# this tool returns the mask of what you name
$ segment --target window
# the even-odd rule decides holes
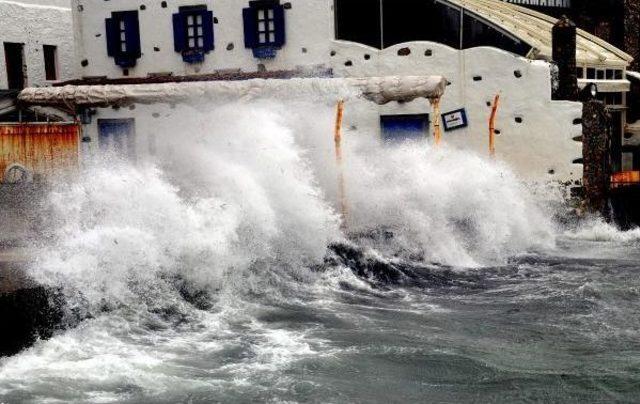
[[[13,89],[20,90],[24,88],[26,84],[26,77],[25,70],[26,70],[24,54],[24,45],[20,43],[11,43],[5,42],[4,45],[5,58],[7,75],[8,88]]]
[[[267,46],[271,45],[275,43],[275,30],[274,9],[258,9],[258,44],[261,46]]]
[[[335,0],[334,6],[336,22],[336,39],[361,43],[379,49],[410,41],[431,41],[441,43],[459,49],[464,49],[480,46],[490,46],[503,49],[524,56],[529,52],[532,47],[503,30],[467,11],[463,14],[458,6],[438,0]],[[462,33],[460,20],[463,15],[464,22]]]
[[[595,79],[596,77],[596,69],[594,68],[587,68],[587,72],[586,77],[588,79]]]
[[[381,26],[380,22],[381,18],[381,5],[379,0],[336,0],[334,8],[336,19],[336,39],[344,40],[359,43],[380,49],[382,47]]]
[[[173,15],[174,39],[174,43],[175,51],[182,53],[183,60],[188,63],[200,63],[204,61],[205,54],[213,50],[214,46],[213,13],[207,10],[206,6],[193,6],[189,7],[180,7],[179,13]]]
[[[276,51],[284,45],[286,40],[285,35],[285,17],[284,6],[280,5],[280,0],[258,0],[249,2],[249,7],[242,10],[243,11],[245,42],[245,47],[252,49],[256,58],[272,58],[276,56]]]
[[[610,93],[600,92],[602,93],[598,93],[597,98],[598,100],[603,101],[606,106],[619,106],[623,105],[623,94],[619,92]]]
[[[382,0],[382,10],[383,14],[382,25],[382,44],[384,48],[405,42],[422,40],[443,43],[458,49],[460,42],[459,38],[460,16],[459,9],[447,6],[438,2],[421,0],[406,0],[402,1],[392,0]]]
[[[429,123],[429,114],[414,114],[412,115],[384,115],[380,117],[381,128],[382,132],[382,137],[385,142],[398,142],[410,140],[424,139],[428,137]]]
[[[107,47],[108,55],[114,58],[116,64],[121,67],[126,68],[132,67],[136,65],[137,61],[141,56],[141,47],[140,32],[138,16],[138,11],[133,11],[113,12],[111,18],[106,19]]]
[[[610,69],[606,69],[605,74],[605,78],[608,80],[613,80],[614,78],[614,70]]]
[[[465,11],[463,22],[463,49],[484,46],[499,48],[519,55],[524,56],[528,53],[531,47],[504,31],[486,23],[479,18]]]
[[[57,48],[56,46],[48,45],[43,45],[44,60],[45,68],[45,77],[48,81],[58,80],[58,74]]]
[[[583,79],[584,77],[584,69],[581,67],[577,67],[576,71],[576,75],[578,79]]]

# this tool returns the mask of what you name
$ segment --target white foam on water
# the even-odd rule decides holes
[[[563,235],[569,239],[578,240],[598,242],[631,243],[640,241],[640,228],[633,228],[629,230],[622,230],[613,224],[605,222],[602,218],[595,218],[582,223],[575,229],[566,231]]]
[[[44,397],[53,388],[57,396],[80,400],[109,401],[114,391],[123,391],[118,398],[137,393],[161,394],[176,385],[185,390],[211,387],[232,374],[239,385],[254,372],[277,372],[301,358],[330,352],[332,348],[304,332],[275,329],[258,321],[260,299],[276,299],[323,278],[312,274],[308,266],[321,264],[330,243],[342,239],[336,207],[336,167],[333,148],[332,109],[325,105],[256,103],[193,108],[180,106],[181,121],[164,120],[156,126],[157,160],[134,165],[114,158],[89,161],[74,182],[58,186],[50,195],[48,207],[51,243],[44,245],[30,273],[44,285],[64,288],[71,307],[81,308],[97,317],[0,363],[0,392],[29,391],[33,397]],[[422,254],[425,260],[451,265],[478,266],[496,263],[536,245],[553,243],[553,226],[525,188],[506,167],[472,154],[445,147],[434,149],[424,141],[391,146],[383,144],[365,128],[345,133],[344,149],[349,231],[363,233],[381,228],[394,233],[389,245],[373,239],[367,247],[381,254]],[[210,379],[194,378],[190,385],[188,372],[179,363],[181,356],[199,348],[214,353],[247,338],[241,348],[253,355],[232,365],[209,364]],[[212,303],[220,316],[196,309],[183,302],[170,281],[177,277],[214,296]],[[176,326],[167,319],[158,320],[162,331],[140,325],[144,311],[174,309],[200,327],[195,331]],[[340,276],[364,289],[367,285],[344,273]]]

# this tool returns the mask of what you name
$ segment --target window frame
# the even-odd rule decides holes
[[[259,46],[274,46],[276,43],[276,31],[275,12],[273,7],[260,7],[256,9],[257,17],[257,24],[256,31],[258,35],[258,38],[257,42]],[[264,26],[264,29],[261,29],[261,22]],[[264,34],[264,40],[260,39]]]
[[[253,0],[249,2],[249,6],[243,9],[243,17],[245,48],[253,50],[254,57],[261,59],[270,59],[276,56],[277,50],[281,49],[286,43],[286,18],[284,5],[280,5],[280,0]]]
[[[206,5],[195,5],[193,6],[185,6],[179,7],[178,12],[173,15],[173,25],[174,47],[175,52],[181,53],[184,62],[191,63],[202,63],[205,59],[205,54],[214,50],[215,35],[214,34],[214,21],[213,12],[208,9]]]
[[[105,20],[107,35],[107,54],[115,59],[116,64],[124,68],[132,67],[136,65],[136,60],[142,57],[140,23],[138,10],[129,10],[125,11],[115,11],[111,13],[111,17]]]
[[[180,7],[178,13],[182,19],[184,40],[184,51],[205,51],[205,20],[204,13],[208,11],[206,4],[205,5],[189,6]],[[190,33],[190,28],[193,28],[193,34]],[[193,39],[193,45],[190,43]]]

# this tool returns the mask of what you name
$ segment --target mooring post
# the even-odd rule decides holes
[[[552,96],[553,100],[561,100],[578,101],[578,88],[576,64],[576,26],[568,17],[564,16],[556,22],[552,29],[552,58],[556,65],[558,70],[557,84],[554,88]]]
[[[345,191],[345,182],[343,168],[342,164],[343,160],[342,151],[342,125],[344,113],[344,99],[337,102],[336,111],[336,117],[334,133],[335,154],[338,173],[338,197],[342,218],[342,227],[345,228],[347,221],[347,207]]]
[[[624,38],[624,51],[629,54],[634,58],[627,70],[632,70],[637,71],[640,67],[640,0],[624,0],[624,29],[625,33]]]
[[[440,122],[440,98],[429,99],[431,104],[434,117],[433,121],[434,131],[434,142],[436,146],[440,145],[442,136]]]
[[[594,99],[584,101],[582,119],[583,133],[582,137],[583,149],[583,189],[585,209],[590,212],[606,215],[607,202],[611,175],[610,162],[610,137],[607,113],[603,102]]]
[[[497,115],[498,105],[499,107],[500,94],[496,94],[493,101],[492,108],[489,120],[489,151],[490,157],[494,158],[496,153],[495,144],[495,123]]]

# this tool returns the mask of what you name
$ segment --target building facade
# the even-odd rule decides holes
[[[443,115],[435,117],[424,102],[395,103],[375,108],[369,117],[345,115],[347,127],[378,132],[385,138],[387,128],[402,125],[402,120],[409,119],[407,126],[430,126],[438,118],[445,126],[444,142],[452,146],[485,152],[487,147],[488,119],[494,98],[498,93],[501,99],[496,128],[496,154],[524,177],[564,181],[580,179],[582,175],[580,133],[581,104],[575,102],[552,101],[551,28],[555,20],[542,14],[496,0],[410,0],[402,2],[390,0],[371,0],[356,2],[348,0],[256,0],[205,0],[145,1],[113,0],[106,2],[74,0],[73,7],[79,74],[82,79],[72,84],[97,84],[195,80],[232,75],[255,78],[273,72],[340,77],[365,77],[395,75],[443,75],[450,83],[441,106]],[[143,150],[151,135],[144,128],[158,126],[141,123],[161,119],[172,119],[170,106],[158,104],[134,109],[97,108],[89,114],[91,122],[85,125],[85,133],[92,141],[87,147],[91,149],[115,132],[134,139],[119,144],[132,144],[134,149]],[[584,32],[578,34],[577,64],[584,71],[580,83],[597,82],[602,93],[619,94],[623,100],[630,83],[623,78],[630,58],[623,52]]]
[[[72,23],[72,16],[69,2],[61,0],[36,0],[10,1],[0,0],[0,24],[3,28],[1,37],[3,50],[0,54],[0,89],[18,90],[30,86],[46,86],[58,81],[69,80],[75,76],[75,55],[73,46]]]

